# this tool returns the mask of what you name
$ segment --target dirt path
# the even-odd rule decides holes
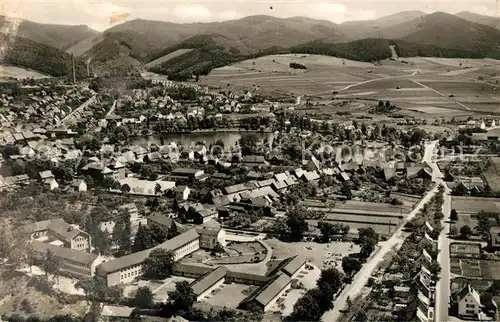
[[[412,81],[416,84],[421,86],[438,94],[439,95],[444,97],[449,98],[452,100],[457,104],[469,111],[470,111],[470,108],[469,108],[465,105],[452,98],[451,98],[445,94],[442,93],[432,88],[417,81],[412,79]]]

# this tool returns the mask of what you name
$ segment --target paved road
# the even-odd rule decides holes
[[[441,267],[440,278],[436,285],[435,320],[436,322],[447,321],[449,320],[448,313],[450,294],[450,254],[449,250],[450,242],[449,236],[450,224],[449,224],[451,207],[451,200],[450,189],[445,185],[444,201],[442,210],[444,217],[442,223],[444,228],[441,233],[438,240],[438,247],[439,251],[437,259]]]
[[[352,283],[346,286],[334,302],[334,308],[323,315],[322,320],[326,322],[337,321],[340,316],[340,310],[347,308],[346,298],[354,299],[358,296],[370,277],[371,277],[378,265],[383,259],[393,248],[401,246],[405,239],[403,235],[403,229],[406,223],[410,221],[433,196],[437,193],[439,184],[442,182],[441,178],[441,173],[436,164],[432,162],[432,155],[438,141],[427,142],[425,149],[425,153],[422,160],[427,162],[434,170],[433,175],[437,184],[429,191],[426,194],[418,204],[402,222],[402,224],[396,231],[387,241],[379,243],[380,249],[367,261],[356,275]]]
[[[329,322],[338,320],[341,310],[346,308],[346,301],[348,296],[352,299],[357,297],[370,277],[371,277],[377,266],[390,251],[395,247],[399,247],[404,242],[403,229],[405,224],[413,218],[430,199],[434,196],[437,191],[437,186],[436,186],[426,194],[413,211],[402,221],[402,225],[396,231],[387,241],[379,243],[380,249],[376,252],[374,256],[365,263],[360,271],[356,274],[355,278],[351,284],[347,285],[334,302],[334,308],[323,315],[322,321]]]
[[[422,162],[425,162],[432,168],[433,172],[433,182],[443,177],[443,175],[436,163],[434,157],[435,156],[434,151],[438,142],[437,139],[436,141],[432,141],[427,143],[425,146],[424,156],[423,157]]]

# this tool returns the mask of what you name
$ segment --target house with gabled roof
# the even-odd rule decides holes
[[[479,293],[467,282],[467,285],[454,296],[455,300],[458,305],[458,315],[464,317],[468,317],[477,318],[482,311],[482,305]]]

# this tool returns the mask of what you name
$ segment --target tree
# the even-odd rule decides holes
[[[131,300],[131,304],[136,307],[143,309],[148,309],[154,307],[153,294],[149,287],[145,286],[138,288],[133,299]]]
[[[242,148],[242,152],[244,155],[247,154],[253,154],[256,148],[259,141],[259,137],[254,133],[246,133],[241,136],[241,137],[239,141],[240,145]]]
[[[368,258],[373,251],[375,247],[379,240],[379,235],[373,230],[374,229],[370,227],[368,228],[360,228],[359,231],[359,237],[358,237],[361,248],[361,255],[364,259]]]
[[[362,265],[362,263],[357,259],[351,256],[346,256],[342,258],[342,268],[345,274],[346,274],[348,278],[352,278],[353,274],[357,272],[361,269]]]
[[[450,213],[450,220],[453,221],[457,221],[458,219],[458,214],[456,210],[454,209],[452,209]]]
[[[456,236],[458,234],[458,230],[456,226],[454,225],[450,227],[450,233],[449,231],[450,236]]]
[[[335,227],[332,223],[326,222],[319,222],[318,224],[318,228],[320,229],[322,237],[323,242],[328,242],[338,233],[335,228]]]
[[[319,321],[323,313],[320,308],[317,299],[312,291],[313,290],[309,290],[294,304],[293,311],[291,315],[294,320],[299,321]]]
[[[175,290],[168,292],[168,296],[171,304],[177,311],[182,310],[186,311],[191,309],[193,305],[197,300],[196,295],[190,285],[188,281],[182,281],[177,283],[176,282]]]
[[[47,277],[49,273],[55,276],[58,274],[60,265],[60,260],[54,255],[52,251],[48,250],[47,251],[42,260],[42,266],[45,273]]]
[[[95,249],[101,254],[108,254],[111,248],[111,244],[110,237],[108,231],[104,230],[98,229],[96,233],[94,234],[92,239],[92,243]]]
[[[302,212],[297,208],[288,213],[288,217],[286,223],[290,231],[290,236],[293,241],[301,241],[303,238],[303,234],[309,229],[308,224],[305,219]]]
[[[460,234],[462,238],[468,239],[471,234],[472,236],[473,231],[472,230],[468,225],[465,225],[460,228]]]
[[[477,232],[481,235],[483,239],[487,240],[489,238],[490,228],[491,228],[490,217],[496,217],[496,214],[492,214],[482,211],[478,213],[477,219],[478,219],[476,228]]]
[[[317,286],[326,296],[330,298],[338,292],[342,284],[343,274],[335,268],[329,268],[321,271],[320,277],[317,281]]]
[[[281,239],[285,238],[285,236],[288,236],[289,232],[287,224],[287,220],[284,218],[280,217],[275,220],[272,227],[270,229],[273,234],[277,236]]]
[[[130,251],[131,247],[131,239],[130,241],[131,234],[130,213],[126,210],[121,210],[119,213],[113,228],[113,232],[112,237],[115,244],[119,246],[120,250],[126,252]]]
[[[172,268],[174,264],[174,257],[173,252],[158,248],[151,251],[149,255],[146,259],[144,263],[144,276],[153,279],[164,279],[168,277],[172,274]]]
[[[121,186],[121,190],[124,195],[128,194],[129,192],[130,194],[131,188],[128,184],[125,184]]]

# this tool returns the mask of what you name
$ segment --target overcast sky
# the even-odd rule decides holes
[[[321,0],[290,0],[286,1],[252,0],[245,1],[241,0],[196,1],[184,0],[117,0],[113,1],[95,0],[0,0],[2,7],[2,14],[20,17],[37,22],[63,24],[84,24],[101,31],[110,27],[109,17],[114,13],[129,13],[127,20],[132,20],[137,18],[178,22],[198,22],[221,21],[240,18],[246,16],[260,14],[266,14],[281,17],[304,16],[320,19],[324,19],[339,23],[351,20],[364,20],[373,19],[400,11],[413,10],[420,10],[426,12],[444,11],[450,13],[456,13],[462,11],[467,11],[494,16],[498,16],[500,12],[497,6],[497,1],[465,0],[449,1],[439,0],[434,1],[424,0],[395,0],[391,1],[383,0],[362,1],[358,0],[331,1]]]

